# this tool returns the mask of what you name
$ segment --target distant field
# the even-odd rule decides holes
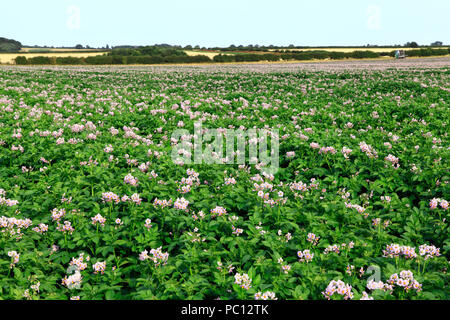
[[[314,51],[319,50],[341,52],[365,51],[382,52],[390,52],[396,50],[405,50],[405,51],[417,49],[419,48],[388,47],[378,47],[374,48],[360,47],[351,48],[337,47],[317,47],[315,48],[291,48],[273,49],[269,49],[269,53],[270,52],[274,52],[275,50],[298,51]],[[216,56],[220,54],[226,55],[241,54],[251,53],[252,54],[267,54],[268,52],[262,51],[241,51],[237,49],[234,51],[226,51],[222,52],[218,51],[200,50],[184,50],[189,56],[202,55],[207,56],[212,59]],[[438,48],[443,49],[449,47],[433,47],[434,50]]]
[[[36,47],[24,47],[19,51],[27,53],[25,52],[33,53],[41,51],[49,52],[47,51],[56,52],[65,52],[69,51],[78,52],[97,52],[100,50],[98,49],[84,49],[64,48],[54,48]]]
[[[332,47],[326,48],[328,47],[319,47],[315,48],[304,48],[298,49],[294,48],[274,49],[269,49],[269,51],[281,50],[294,51],[307,51],[322,50],[326,51],[345,52],[362,51],[385,52],[390,52],[396,50],[403,50],[407,51],[409,50],[420,49],[420,48],[388,47],[361,47],[351,48],[345,47],[347,48]],[[447,48],[449,47],[431,47],[434,49],[442,49]]]
[[[240,50],[232,51],[226,51],[222,52],[218,51],[214,51],[204,50],[206,51],[198,50],[183,50],[190,56],[203,55],[207,56],[212,59],[216,56],[220,54],[225,55],[244,54],[249,54],[247,53],[256,54],[264,54],[268,52],[258,51],[238,51]]]
[[[79,57],[77,58],[84,57],[95,56],[103,54],[107,52],[88,52],[84,51],[86,52],[81,52],[59,53],[58,52],[52,53],[29,53],[25,52],[21,53],[0,53],[0,63],[4,64],[8,63],[13,64],[15,63],[14,60],[17,56],[24,56],[28,58],[37,57],[37,56],[58,57]]]
[[[212,59],[215,58],[213,57],[220,54],[220,52],[204,51],[203,51],[185,50],[185,53],[190,56],[204,55]]]
[[[18,56],[25,56],[27,59],[39,56],[52,57],[68,57],[83,58],[105,54],[110,51],[104,51],[97,49],[83,49],[47,48],[32,48],[28,47],[21,50],[23,51],[16,53],[0,53],[0,64],[15,64],[14,59]],[[275,52],[273,51],[277,49],[269,49],[271,52],[263,51],[224,51],[224,52],[212,50],[192,50],[183,50],[189,56],[205,55],[211,59],[218,55],[239,55],[252,54],[254,55],[271,53],[275,55],[281,55],[281,53]],[[325,47],[322,48],[319,47],[315,48],[305,48],[303,49],[287,48],[281,50],[292,51],[296,50],[301,51],[307,51],[320,50],[344,52],[360,51],[389,52],[399,49],[408,51],[413,49],[411,48],[395,48],[397,47],[384,48],[380,47],[376,48],[357,47],[353,48]],[[369,60],[377,59],[382,60],[388,60],[393,58],[385,55],[377,58],[370,58]],[[290,63],[293,61],[272,61],[267,63],[282,62]],[[313,59],[311,60],[300,60],[300,62],[315,61],[318,59]],[[231,62],[234,63],[252,63],[249,61],[242,61],[240,62]],[[265,61],[255,61],[255,63],[266,63]],[[319,61],[328,61],[331,59],[323,59]],[[438,47],[442,49],[446,49],[449,47]],[[412,58],[422,58],[420,57],[409,57]],[[352,60],[350,57],[345,60]],[[365,59],[357,59],[361,61]]]

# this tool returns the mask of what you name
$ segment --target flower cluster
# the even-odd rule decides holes
[[[348,249],[348,250],[352,249],[354,246],[354,242],[352,241],[347,244],[346,243],[330,245],[325,248],[324,253],[325,254],[327,254],[331,252],[335,252],[335,253],[339,254],[341,249],[349,248]]]
[[[64,192],[61,198],[61,202],[64,203],[70,204],[72,200],[72,199],[71,195],[69,198],[66,198],[66,194]]]
[[[427,260],[431,258],[440,256],[440,249],[432,245],[428,245],[424,244],[424,245],[419,246],[419,253],[421,256],[425,256],[425,258],[423,259]]]
[[[19,203],[18,200],[13,200],[6,198],[6,192],[5,190],[0,188],[0,206],[3,205],[5,205],[9,207],[17,205]]]
[[[334,281],[336,280],[332,280],[328,285],[324,292],[322,292],[322,293],[326,299],[330,300],[333,295],[336,294],[344,297],[345,300],[354,298],[353,297],[352,288],[352,286],[344,283],[344,282],[340,280]]]
[[[39,293],[40,289],[40,283],[39,281],[33,285],[30,286],[31,289],[37,293]]]
[[[367,144],[363,141],[359,143],[360,150],[366,154],[369,158],[376,158],[378,157],[377,153],[373,148],[373,147]]]
[[[42,234],[48,231],[48,225],[42,223],[40,224],[36,227],[32,228],[32,230],[38,233]]]
[[[153,206],[163,208],[172,206],[172,199],[166,200],[161,200],[157,198],[155,198],[153,202]]]
[[[307,237],[307,241],[313,244],[313,245],[317,245],[318,241],[319,241],[320,237],[315,235],[314,233],[308,233]]]
[[[438,203],[442,209],[447,210],[448,210],[448,205],[449,205],[448,201],[443,199],[438,198],[434,198],[430,201],[429,205],[431,210],[437,209]],[[1,200],[0,202],[1,204]]]
[[[351,208],[356,210],[357,212],[361,214],[366,218],[369,216],[369,213],[367,213],[365,208],[359,205],[355,204],[353,204],[346,202],[345,205],[347,208]]]
[[[299,182],[293,182],[290,184],[290,188],[295,194],[295,191],[299,191],[304,192],[308,191],[308,185],[301,181]]]
[[[145,225],[144,225],[147,230],[150,230],[152,228],[151,219],[147,218],[145,221]]]
[[[114,151],[114,150],[111,144],[108,145],[103,149],[105,153],[110,153]]]
[[[66,215],[66,210],[64,208],[60,209],[54,208],[51,212],[52,216],[52,220],[55,221],[60,221],[61,218]]]
[[[114,203],[112,202],[119,203],[120,201],[120,197],[116,194],[112,192],[105,192],[107,193],[102,193],[102,201],[108,203]]]
[[[75,273],[69,276],[65,276],[62,280],[62,284],[66,286],[67,288],[72,289],[76,288],[75,289],[80,287],[82,282],[82,278],[81,273],[77,270],[76,269]]]
[[[395,167],[393,168],[398,169],[400,166],[398,162],[399,162],[399,159],[396,157],[390,154],[389,155],[385,157],[385,160],[391,163],[392,167]]]
[[[305,250],[303,251],[298,251],[297,254],[300,260],[298,261],[303,262],[307,262],[307,263],[311,262],[314,256],[314,253],[311,253],[310,250]]]
[[[374,298],[369,296],[365,291],[363,292],[362,293],[362,298],[361,296],[360,300],[374,300]]]
[[[7,234],[12,237],[15,237],[16,239],[20,239],[23,235],[22,231],[29,228],[32,224],[32,220],[27,218],[25,219],[20,219],[13,217],[9,218],[1,215],[0,220],[0,231],[3,233]]]
[[[319,151],[319,154],[329,154],[327,153],[335,154],[336,152],[335,148],[331,146],[326,146],[328,147],[321,147]]]
[[[288,274],[291,269],[291,266],[285,263],[283,259],[283,258],[280,257],[277,262],[280,264],[281,264],[281,268],[284,273],[287,274]]]
[[[188,238],[189,238],[191,242],[195,243],[196,242],[202,242],[206,241],[206,238],[202,238],[200,233],[198,233],[198,228],[194,228],[193,232],[187,232],[186,234]]]
[[[93,225],[97,225],[97,223],[101,225],[103,227],[106,221],[106,217],[105,219],[101,214],[97,214],[97,215],[91,218],[92,222]]]
[[[159,176],[158,175],[153,169],[149,174],[149,179],[153,179],[151,178],[155,179]]]
[[[417,255],[414,247],[406,246],[401,246],[397,244],[389,244],[391,245],[387,245],[385,250],[383,250],[383,257],[392,258],[396,257],[403,256],[407,259],[412,259],[417,257]]]
[[[231,177],[226,177],[224,183],[226,185],[235,185],[237,183],[235,178]]]
[[[143,261],[148,260],[152,260],[154,263],[155,267],[158,267],[166,264],[168,259],[169,255],[167,252],[165,253],[161,251],[162,247],[158,247],[160,248],[150,250],[150,254],[153,256],[148,255],[149,251],[145,250],[139,255],[139,260]]]
[[[180,180],[182,181],[177,182],[179,186],[178,187],[177,191],[183,194],[187,193],[191,191],[191,187],[195,185],[197,186],[200,185],[200,181],[198,177],[199,174],[192,169],[187,169],[188,178],[184,177]]]
[[[349,159],[349,156],[353,150],[349,148],[345,147],[343,147],[341,151],[341,152],[343,155],[345,159]]]
[[[346,273],[350,275],[352,275],[353,272],[355,268],[354,265],[347,265],[346,269]]]
[[[290,151],[286,153],[286,156],[287,158],[291,158],[295,157],[295,152],[294,151]]]
[[[148,171],[149,167],[149,163],[141,163],[138,167],[139,170],[144,173]]]
[[[233,224],[232,226],[232,234],[236,235],[237,236],[238,236],[243,233],[243,229],[239,228],[236,228]]]
[[[325,254],[327,254],[331,252],[334,252],[338,254],[340,253],[340,245],[336,244],[332,245],[330,245],[325,248],[324,253]]]
[[[189,206],[189,201],[182,197],[183,198],[177,198],[177,199],[174,203],[174,208],[180,210],[187,210],[188,204]]]
[[[96,262],[96,263],[92,265],[94,272],[94,274],[96,274],[100,272],[102,274],[103,274],[106,268],[106,262]]]
[[[211,215],[213,218],[217,216],[223,216],[227,214],[227,210],[223,207],[219,206],[217,206],[213,209],[211,209]]]
[[[370,279],[367,283],[367,285],[366,285],[369,290],[380,290],[385,288],[385,284],[381,281],[375,281],[372,279]]]
[[[137,186],[138,184],[138,179],[133,176],[134,175],[128,174],[124,177],[124,183],[127,184],[134,186]]]
[[[69,221],[64,221],[63,225],[58,222],[57,226],[57,230],[61,232],[66,233],[72,234],[74,230],[75,229],[71,226],[71,222]]]
[[[387,281],[388,284],[392,286],[397,286],[402,288],[407,292],[410,290],[416,290],[416,292],[420,292],[422,289],[422,285],[418,281],[414,279],[413,273],[409,270],[404,270],[399,273],[398,275],[397,273],[391,275],[389,279]]]
[[[275,293],[270,291],[263,292],[265,293],[259,292],[255,293],[254,298],[255,296],[255,300],[277,300]]]
[[[81,271],[86,269],[87,267],[87,263],[84,261],[90,261],[90,257],[88,256],[84,256],[84,253],[80,253],[78,258],[73,257],[70,263],[70,266],[76,266],[77,269]]]
[[[140,205],[142,201],[142,199],[141,199],[139,194],[137,193],[135,193],[131,195],[131,201],[138,205]]]
[[[242,288],[246,290],[249,290],[251,287],[252,279],[248,276],[249,275],[244,273],[241,275],[240,273],[236,273],[234,277],[235,278],[235,282],[234,283],[238,285]]]
[[[8,255],[11,259],[10,269],[11,268],[12,268],[18,263],[20,258],[20,254],[19,254],[15,251],[10,251],[9,250]]]
[[[224,269],[223,270],[223,265],[221,261],[217,261],[217,268],[219,271],[223,271]],[[227,272],[230,273],[232,273],[235,268],[231,265],[233,264],[229,264],[227,268]]]
[[[289,242],[292,238],[292,234],[290,232],[286,233],[283,237],[283,233],[282,230],[278,230],[278,233],[277,231],[278,236],[280,236],[279,240],[283,242]]]
[[[297,191],[304,192],[309,191],[307,190],[312,190],[316,189],[316,191],[319,187],[319,181],[318,181],[314,178],[312,178],[311,177],[309,186],[301,181],[299,182],[293,182],[289,184],[290,189],[293,193],[295,197],[299,197],[303,200],[303,196],[302,195],[297,193]]]

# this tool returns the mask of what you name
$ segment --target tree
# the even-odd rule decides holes
[[[443,42],[441,41],[436,41],[432,43],[431,42],[431,46],[442,46],[443,44]]]
[[[22,44],[19,42],[11,39],[1,38],[0,36],[0,52],[18,52],[22,48]]]
[[[83,49],[83,46],[81,44],[77,44],[75,47],[75,49]]]
[[[407,42],[405,45],[405,47],[416,48],[420,46],[416,43],[418,42],[414,42],[415,41],[411,42]]]
[[[26,65],[27,63],[27,58],[24,56],[17,56],[15,59],[15,63],[18,65]]]

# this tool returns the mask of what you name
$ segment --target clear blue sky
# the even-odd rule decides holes
[[[218,46],[258,44],[263,45],[328,45],[403,44],[408,41],[414,41],[424,45],[438,40],[450,45],[450,0],[275,0],[271,1],[261,0],[128,0],[124,1],[106,0],[5,0],[0,2],[0,37],[14,38],[26,45],[72,46],[78,43],[95,47],[108,45],[141,45],[164,43],[183,45]]]

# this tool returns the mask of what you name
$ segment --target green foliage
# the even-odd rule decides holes
[[[22,46],[20,42],[15,40],[8,39],[0,37],[0,52],[17,52],[21,50]]]
[[[182,50],[170,47],[169,48],[157,46],[143,46],[145,47],[129,48],[115,48],[108,54],[115,56],[164,56],[162,57],[171,56],[187,56],[187,54]]]
[[[18,65],[26,65],[27,63],[27,58],[24,56],[17,56],[15,59],[15,63]]]
[[[37,56],[35,57],[31,57],[27,59],[28,64],[35,65],[46,65],[55,64],[55,62],[56,58],[52,57],[42,56]]]
[[[197,63],[212,62],[209,57],[202,55],[191,56],[175,55],[164,56],[156,55],[152,56],[114,55],[99,55],[97,56],[92,56],[84,58],[72,57],[55,57],[57,58],[41,56],[30,58],[25,62],[28,64],[35,64],[39,65],[46,64],[71,65],[80,65],[84,64],[93,65],[99,65],[112,64],[116,65],[137,64],[155,64],[178,63]]]
[[[76,65],[85,64],[84,58],[72,57],[68,56],[70,57],[56,57],[55,62],[56,64],[61,65]]]
[[[7,299],[184,299],[253,299],[258,292],[273,291],[278,299],[326,299],[323,293],[332,280],[341,280],[350,286],[356,300],[366,292],[375,299],[448,299],[449,214],[444,202],[449,195],[448,103],[449,68],[419,69],[300,71],[296,68],[267,69],[267,65],[240,66],[193,67],[143,68],[103,67],[0,68],[0,111],[0,299]],[[178,164],[171,159],[173,130],[183,128],[194,134],[194,123],[202,118],[204,128],[278,128],[280,138],[280,169],[272,176],[266,174],[246,156],[246,165],[228,164]],[[181,59],[178,55],[158,56],[106,55],[84,59],[92,63],[167,63]],[[393,274],[399,274],[409,269],[423,290],[408,289],[396,285],[391,288],[369,290],[369,277],[376,276],[386,285]],[[74,288],[61,283],[64,278],[74,274],[74,259],[79,259],[83,253],[82,283]],[[389,257],[385,252],[390,243],[415,248],[416,257]],[[169,256],[160,264],[141,253],[158,248]],[[236,274],[247,274],[252,281],[248,290],[236,282]],[[440,248],[428,259],[418,248],[425,244]],[[189,202],[185,210],[177,209],[173,203],[182,197]],[[307,250],[314,255],[309,262],[300,260],[299,253]],[[106,191],[119,195],[117,201],[107,202]],[[70,222],[73,232],[62,230],[65,221]],[[173,200],[165,207],[158,206],[158,200]],[[130,174],[138,180],[132,185],[125,178]],[[319,237],[315,242],[307,236],[311,233]],[[103,223],[95,222],[99,215],[106,219]],[[21,256],[14,263],[13,251]],[[53,63],[51,59],[32,62]],[[343,298],[337,293],[332,299]],[[351,149],[347,156],[344,147]]]

